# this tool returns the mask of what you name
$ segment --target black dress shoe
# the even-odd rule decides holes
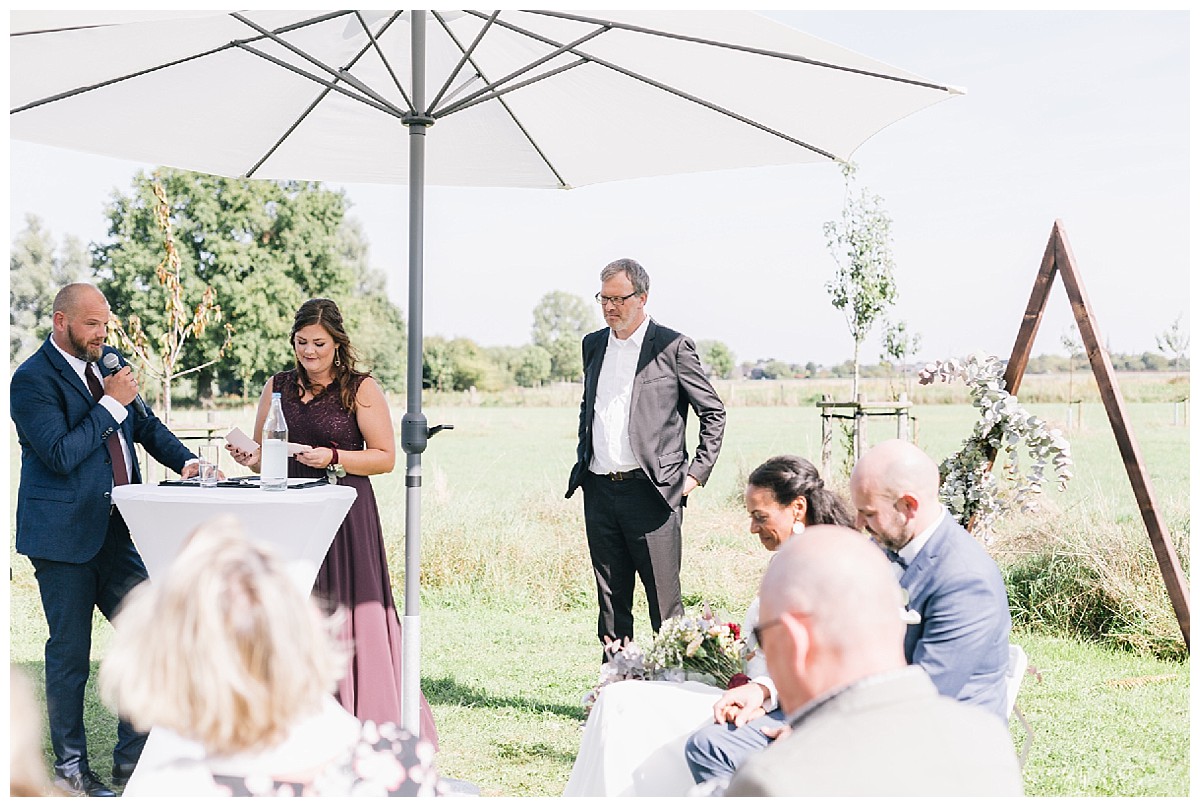
[[[55,785],[68,795],[77,796],[100,797],[113,797],[117,794],[109,788],[90,770],[85,770],[75,774],[61,776],[55,780]]]
[[[112,781],[114,787],[123,788],[127,784],[133,773],[136,763],[122,763],[120,764],[114,764],[112,771]]]

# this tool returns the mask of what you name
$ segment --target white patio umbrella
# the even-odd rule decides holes
[[[421,459],[430,431],[422,411],[423,191],[426,184],[566,189],[604,181],[687,172],[848,159],[858,145],[890,123],[962,91],[931,82],[749,12],[465,11],[13,12],[10,19],[10,136],[59,147],[237,177],[409,184],[409,332],[406,412],[400,438],[407,458],[403,725],[418,731],[420,503]]]

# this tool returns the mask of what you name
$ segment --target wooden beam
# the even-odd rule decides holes
[[[1056,220],[1049,238],[1027,307],[1004,375],[1005,389],[1012,395],[1016,397],[1031,354],[1031,350],[1036,336],[1056,272],[1055,247],[1059,224]]]
[[[1056,221],[1052,241],[1054,245],[1054,261],[1063,280],[1085,348],[1129,478],[1185,642],[1190,650],[1190,607],[1187,581],[1184,576],[1167,528],[1160,514],[1150,481],[1145,469],[1138,444],[1129,426],[1129,421],[1109,355],[1101,338],[1095,316],[1075,264],[1074,256],[1060,222]]]

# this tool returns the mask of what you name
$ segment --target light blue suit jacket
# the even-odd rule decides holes
[[[904,646],[906,660],[925,669],[942,695],[986,708],[1007,722],[1006,676],[1011,619],[1004,582],[997,566],[984,547],[948,514],[903,574],[899,582],[909,593],[909,608],[921,614],[921,623],[907,627]]]

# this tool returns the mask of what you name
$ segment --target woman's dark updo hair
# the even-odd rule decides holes
[[[303,303],[296,313],[289,340],[294,350],[296,333],[300,330],[311,325],[319,325],[328,332],[335,345],[333,376],[338,385],[342,406],[348,412],[355,412],[357,387],[352,381],[355,377],[368,375],[357,370],[358,357],[345,330],[342,315],[336,303],[327,298],[314,298]],[[311,381],[298,358],[295,362],[301,392],[308,390],[314,397],[322,392],[325,387]]]
[[[770,490],[777,503],[786,507],[802,496],[807,502],[806,521],[807,525],[832,524],[854,528],[855,522],[850,510],[839,496],[826,488],[815,466],[806,459],[793,455],[781,455],[768,459],[749,474],[748,483],[753,486]]]

